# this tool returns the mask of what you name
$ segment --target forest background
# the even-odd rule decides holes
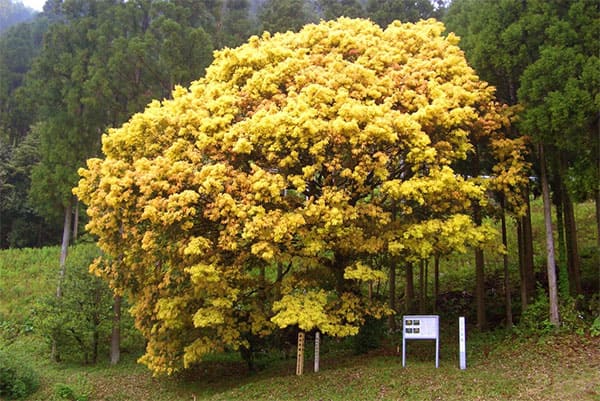
[[[100,156],[100,137],[108,128],[120,126],[154,99],[170,98],[175,85],[186,87],[201,76],[212,61],[214,50],[241,45],[252,35],[270,32],[298,31],[304,25],[341,16],[369,18],[383,27],[397,19],[407,23],[429,18],[440,19],[461,38],[460,46],[480,77],[496,87],[498,100],[514,108],[517,118],[506,136],[526,143],[529,182],[524,213],[514,213],[501,207],[482,218],[497,219],[499,226],[509,216],[516,245],[508,250],[518,273],[512,292],[506,278],[485,276],[483,250],[473,250],[474,287],[441,294],[436,286],[430,303],[423,295],[423,277],[428,268],[439,272],[439,259],[402,267],[389,269],[388,288],[382,291],[395,311],[429,312],[446,303],[468,303],[473,320],[481,330],[514,324],[540,295],[545,298],[552,289],[548,274],[557,266],[559,300],[555,307],[569,308],[585,317],[587,330],[598,330],[600,222],[600,135],[598,125],[600,104],[599,5],[594,1],[545,2],[456,0],[452,2],[299,0],[263,1],[47,1],[43,13],[34,13],[9,0],[0,0],[0,249],[62,245],[61,271],[65,271],[67,247],[76,242],[93,242],[94,238],[80,234],[86,221],[85,210],[71,193],[79,178],[77,172],[87,159]],[[552,253],[534,249],[530,201],[544,193],[542,172],[547,172],[548,196],[554,207],[554,231],[545,231],[545,240],[556,240],[556,262]],[[576,205],[583,203],[594,205],[594,219],[587,224],[595,227],[596,242],[581,239],[575,217]],[[91,329],[92,339],[86,347],[85,361],[95,360],[98,344]],[[478,167],[477,175],[493,175],[493,166],[483,160]],[[121,302],[109,293],[99,310]],[[562,321],[548,310],[548,326],[564,323],[565,310]],[[56,321],[44,328],[51,339],[55,332]],[[394,286],[401,278],[404,282],[402,295]],[[64,347],[78,341],[75,334]],[[422,279],[415,286],[413,273]],[[55,308],[50,300],[46,308]]]

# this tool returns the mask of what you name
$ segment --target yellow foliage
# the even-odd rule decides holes
[[[386,275],[383,271],[379,270],[375,270],[359,261],[354,264],[346,268],[344,272],[344,278],[348,280],[357,280],[366,282],[386,279]]]
[[[300,32],[254,37],[238,48],[219,50],[205,75],[186,88],[175,87],[172,100],[154,101],[119,128],[109,130],[103,137],[103,159],[90,159],[74,192],[88,207],[89,229],[112,263],[95,263],[93,270],[107,279],[116,291],[129,295],[137,326],[148,340],[147,354],[140,359],[156,373],[170,373],[191,366],[211,351],[248,346],[250,335],[266,336],[276,328],[297,325],[304,330],[318,329],[335,336],[355,335],[366,316],[381,317],[393,311],[359,291],[361,283],[385,279],[384,272],[368,265],[372,256],[387,253],[410,261],[487,244],[493,236],[489,227],[478,227],[468,216],[472,204],[485,204],[487,188],[504,192],[514,210],[519,203],[519,191],[526,169],[523,159],[524,144],[504,139],[498,131],[507,124],[507,112],[493,101],[493,88],[480,81],[468,65],[454,35],[443,36],[444,26],[433,19],[412,24],[393,23],[384,30],[367,20],[342,18],[304,27]],[[472,140],[488,136],[498,161],[494,183],[460,177],[451,167],[467,157],[474,148]]]

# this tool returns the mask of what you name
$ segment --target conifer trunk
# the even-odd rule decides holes
[[[598,189],[595,194],[596,214],[597,242],[597,246],[598,260],[600,260],[600,189]],[[600,265],[599,263],[598,270],[598,277],[600,277]],[[600,162],[598,167],[600,173]]]
[[[72,240],[74,244],[77,239],[78,237],[79,215],[79,208],[80,204],[79,203],[79,199],[75,198],[75,207],[73,219],[73,229]]]
[[[506,225],[505,206],[505,202],[504,197],[502,197],[501,204],[501,220],[502,242],[505,248],[505,252],[503,255],[504,283],[505,297],[506,319],[506,327],[510,329],[513,325],[511,291],[509,272],[508,254],[507,231]]]
[[[531,301],[535,295],[536,287],[534,269],[534,263],[533,256],[534,258],[533,245],[533,233],[531,219],[531,204],[529,194],[526,195],[526,214],[523,220],[524,249],[525,253],[524,255],[526,284],[527,296],[527,304]]]
[[[392,311],[394,311],[394,314],[390,315],[389,320],[389,328],[393,333],[396,329],[396,320],[395,315],[397,311],[396,304],[396,266],[394,258],[390,258],[389,275],[389,306]]]
[[[476,300],[477,322],[476,325],[478,329],[482,331],[487,328],[487,323],[485,307],[485,283],[484,268],[485,264],[483,251],[480,247],[475,250],[475,266],[476,286],[475,290]],[[481,211],[479,205],[475,205],[474,220],[477,225],[481,225],[482,223]]]
[[[412,263],[408,262],[406,266],[406,279],[405,296],[406,308],[407,312],[412,313],[413,309],[414,299],[414,287],[413,268]]]
[[[516,222],[518,250],[519,264],[520,286],[521,308],[521,312],[524,313],[526,309],[528,304],[527,289],[527,283],[525,273],[524,237],[523,232],[523,223],[522,218],[518,218]]]
[[[569,283],[570,279],[567,268],[567,254],[565,241],[564,216],[563,205],[564,193],[561,182],[559,177],[555,177],[553,188],[554,189],[553,198],[555,207],[556,219],[557,242],[558,250],[557,260],[558,266],[558,289],[561,296],[566,298],[569,294]]]
[[[532,239],[531,216],[531,209],[530,205],[529,194],[527,193],[525,198],[526,204],[526,212],[524,216],[520,217],[517,221],[517,230],[519,258],[520,276],[521,284],[520,282],[521,304],[522,312],[524,312],[535,293],[535,283],[533,263],[533,248]]]
[[[433,312],[436,313],[437,311],[437,304],[439,296],[439,265],[440,259],[439,255],[435,255],[434,260],[434,288],[433,293],[434,291],[433,298]]]
[[[70,201],[65,208],[65,211],[61,249],[59,264],[59,274],[56,293],[57,298],[62,298],[62,287],[66,272],[66,262],[70,240],[72,217],[72,201]],[[52,338],[51,355],[51,359],[59,362],[60,358],[57,347],[56,338]]]
[[[60,259],[59,268],[59,277],[56,294],[57,298],[62,297],[62,286],[66,272],[66,262],[68,253],[68,249],[70,241],[71,230],[72,216],[72,202],[69,202],[65,209],[63,232],[61,247]]]
[[[570,292],[574,296],[582,294],[580,258],[577,241],[577,230],[574,212],[573,204],[568,193],[565,191],[564,205],[565,231],[567,254],[567,266],[569,274]]]
[[[543,197],[546,245],[547,257],[547,267],[549,298],[549,314],[550,322],[557,327],[560,323],[558,304],[558,297],[556,273],[556,266],[554,245],[552,221],[551,218],[551,207],[545,157],[543,144],[539,144],[540,157],[541,177],[542,193]]]
[[[121,303],[122,299],[120,295],[115,294],[113,300],[113,317],[111,337],[110,360],[111,365],[115,365],[119,363],[120,359],[120,343],[121,335],[120,331],[121,313]]]
[[[426,260],[421,260],[420,264],[419,281],[419,313],[423,315],[426,311],[426,299],[427,283]]]

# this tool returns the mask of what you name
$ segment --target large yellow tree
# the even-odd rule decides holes
[[[480,246],[492,237],[492,229],[474,224],[468,212],[473,204],[485,203],[485,181],[464,179],[452,169],[456,162],[467,158],[473,147],[468,138],[487,136],[506,123],[493,99],[493,89],[481,82],[467,63],[454,35],[443,36],[444,25],[431,19],[414,24],[393,23],[384,30],[367,20],[343,18],[305,27],[299,32],[253,37],[242,47],[218,51],[204,78],[192,83],[189,89],[175,88],[172,100],[155,101],[120,128],[111,130],[103,137],[104,159],[90,159],[75,193],[88,205],[89,231],[97,236],[107,258],[97,261],[92,269],[109,280],[116,292],[128,294],[137,326],[149,341],[142,362],[158,373],[171,373],[200,361],[204,355],[220,349],[250,349],[252,341],[289,325],[337,336],[354,335],[367,315],[379,317],[391,312],[383,301],[368,297],[364,289],[369,282],[385,278],[385,273],[368,263],[379,253],[414,261],[438,254]]]

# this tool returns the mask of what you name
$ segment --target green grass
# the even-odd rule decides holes
[[[538,400],[542,401],[563,400],[600,400],[600,338],[569,335],[532,339],[519,339],[505,332],[472,335],[468,343],[468,368],[464,371],[458,370],[457,349],[454,336],[447,334],[442,344],[440,368],[434,368],[434,342],[410,342],[407,349],[407,363],[404,369],[395,347],[384,347],[370,354],[357,356],[335,343],[322,357],[320,373],[312,373],[312,361],[307,354],[304,376],[295,376],[295,360],[275,360],[265,369],[257,373],[248,372],[243,362],[228,357],[207,362],[185,376],[166,378],[155,378],[143,367],[135,363],[135,355],[126,355],[121,365],[112,368],[106,360],[93,367],[55,364],[38,359],[37,367],[43,377],[42,389],[26,401],[58,400],[55,394],[56,383],[62,383],[79,395],[86,395],[89,401],[168,401],[191,400],[217,401],[304,400],[309,401],[390,400]]]
[[[71,389],[75,399],[91,401],[182,401],[187,400],[218,401],[304,400],[308,401],[369,400],[540,400],[600,401],[600,337],[570,334],[533,338],[517,337],[514,333],[502,331],[479,334],[469,331],[468,354],[468,370],[458,370],[456,322],[442,315],[440,368],[435,370],[433,342],[410,342],[407,351],[407,367],[403,368],[396,347],[401,338],[387,338],[382,347],[367,355],[355,356],[347,342],[337,342],[328,338],[324,340],[320,373],[312,373],[312,360],[307,355],[306,374],[300,377],[295,375],[295,361],[274,355],[258,361],[261,371],[249,372],[237,353],[214,355],[195,370],[176,377],[155,377],[136,360],[141,354],[141,346],[129,346],[120,365],[111,367],[106,356],[95,366],[49,362],[49,345],[30,325],[36,302],[43,296],[52,295],[56,288],[59,247],[0,251],[0,345],[24,360],[28,360],[41,377],[41,389],[25,401],[60,401],[59,392]],[[597,287],[598,261],[593,203],[583,203],[576,208],[583,278]],[[474,268],[471,253],[444,259],[441,265],[441,292],[471,290],[474,286]],[[545,271],[543,235],[543,222],[540,216],[541,203],[537,200],[532,204],[536,257],[536,271]],[[514,294],[518,292],[518,275],[513,222],[509,226],[509,256]],[[503,275],[501,255],[486,254],[486,277],[494,282]],[[431,295],[433,265],[429,264],[429,291]],[[75,258],[80,250],[78,245],[69,250]],[[498,292],[496,302],[501,308],[502,294]],[[403,288],[399,277],[399,294]]]
[[[3,318],[8,320],[22,322],[28,317],[32,307],[41,294],[48,294],[55,290],[58,277],[58,263],[60,251],[60,247],[48,247],[40,249],[12,249],[0,251],[0,322]]]

